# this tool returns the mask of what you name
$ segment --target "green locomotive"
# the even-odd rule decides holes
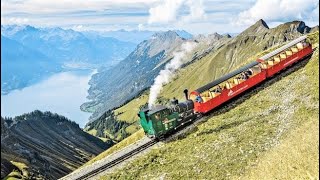
[[[194,113],[194,102],[191,100],[187,100],[187,101],[175,104],[170,107],[159,105],[156,106],[151,109],[141,109],[138,115],[140,119],[140,123],[146,135],[152,138],[161,138],[165,135],[169,134],[185,124],[195,119],[199,115]]]

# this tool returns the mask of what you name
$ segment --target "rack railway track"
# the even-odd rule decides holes
[[[140,146],[125,154],[109,162],[98,168],[93,170],[88,173],[76,178],[76,180],[89,179],[106,170],[128,159],[144,150],[145,150],[157,143],[157,141],[155,140],[150,140],[150,141]]]

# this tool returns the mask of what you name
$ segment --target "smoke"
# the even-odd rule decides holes
[[[179,51],[175,51],[173,54],[174,56],[172,60],[167,64],[166,65],[164,69],[160,71],[158,76],[156,77],[153,85],[151,86],[150,91],[149,99],[148,103],[149,109],[153,107],[159,94],[161,91],[164,85],[170,82],[170,80],[174,77],[176,70],[180,68],[184,63],[187,60],[184,58],[187,53],[191,51],[195,48],[196,44],[195,42],[186,42],[181,45],[181,50]]]

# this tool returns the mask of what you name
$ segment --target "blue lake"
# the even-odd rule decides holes
[[[96,73],[96,71],[88,70],[79,70],[75,71],[62,72],[55,74],[44,80],[40,82],[27,87],[20,90],[15,90],[6,95],[1,95],[1,116],[7,116],[12,117],[36,110],[37,109],[43,111],[50,111],[62,115],[79,124],[82,129],[88,121],[88,117],[92,114],[84,112],[80,110],[80,105],[88,100],[86,98],[88,94],[87,91],[89,87],[88,83],[92,74]]]

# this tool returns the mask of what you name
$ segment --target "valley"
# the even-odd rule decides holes
[[[5,95],[1,95],[1,117],[14,117],[22,114],[27,112],[31,112],[35,110],[48,111],[54,112],[64,116],[75,121],[82,129],[88,121],[90,113],[85,112],[81,111],[79,107],[83,102],[87,100],[86,97],[88,95],[87,91],[89,88],[88,82],[91,77],[97,71],[87,70],[74,70],[54,74],[47,78],[30,86],[24,88],[20,90],[15,90]]]
[[[32,85],[56,73],[67,71],[71,69],[90,69],[107,68],[116,64],[130,53],[136,45],[135,43],[123,41],[110,37],[105,37],[97,35],[93,36],[86,36],[85,34],[70,29],[54,28],[38,28],[28,25],[23,26],[15,25],[1,25],[1,43],[4,47],[1,53],[1,65],[2,69],[1,84],[1,95],[8,94],[11,90],[20,89]]]

